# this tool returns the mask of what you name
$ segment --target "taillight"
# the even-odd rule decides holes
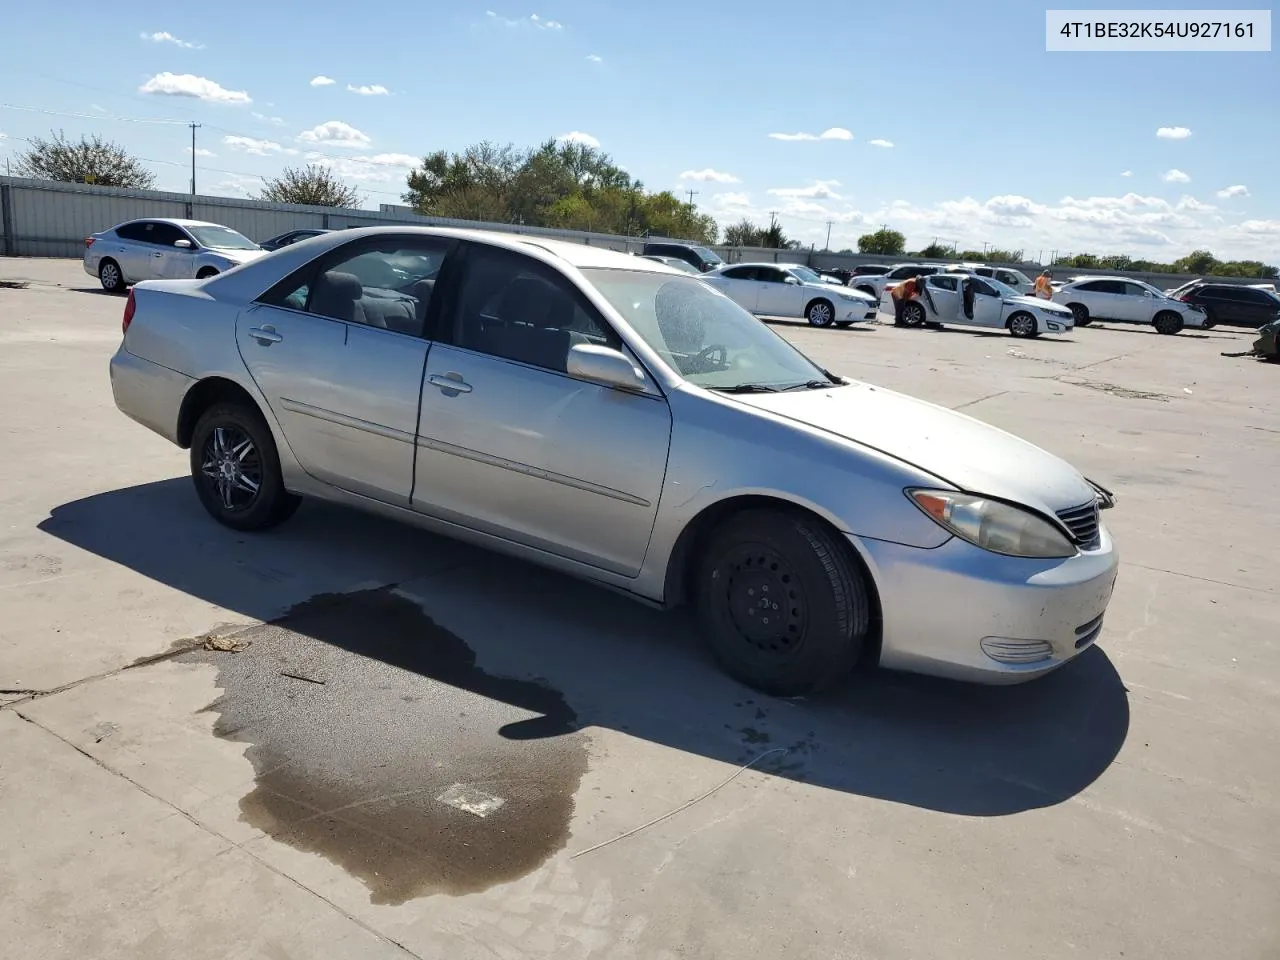
[[[128,294],[123,316],[122,325],[122,334],[127,333],[135,312],[135,297],[133,288],[129,288]]]
[[[92,246],[95,241],[95,237],[86,237],[84,240],[85,247],[86,249]]]
[[[1178,297],[1178,301],[1189,303],[1191,302],[1189,295],[1184,294]]]

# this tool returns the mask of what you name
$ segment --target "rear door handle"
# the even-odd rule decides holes
[[[270,326],[252,328],[248,331],[249,335],[261,344],[265,345],[281,342],[283,338]]]
[[[429,383],[445,392],[458,393],[468,393],[472,391],[472,386],[464,381],[460,374],[452,372],[445,375],[433,374],[428,377]]]

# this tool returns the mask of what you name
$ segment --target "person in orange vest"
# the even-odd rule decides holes
[[[1052,298],[1053,292],[1051,284],[1051,276],[1049,271],[1045,268],[1035,281],[1034,292],[1037,297],[1048,300]]]
[[[919,284],[919,277],[913,276],[894,287],[891,291],[894,308],[894,326],[905,326],[903,316],[906,305],[917,292]]]

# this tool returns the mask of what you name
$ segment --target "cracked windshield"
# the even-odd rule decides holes
[[[1280,595],[1273,576],[1280,521],[1265,495],[1280,470],[1280,230],[1272,9],[1043,9],[1013,0],[826,5],[540,2],[387,3],[365,12],[327,2],[108,10],[76,1],[6,14],[0,124],[0,460],[0,930],[14,955],[56,960],[509,958],[915,960],[1280,960]]]

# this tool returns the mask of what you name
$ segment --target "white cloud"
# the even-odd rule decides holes
[[[264,185],[263,180],[258,177],[232,175],[227,178],[212,185],[210,192],[215,195],[246,197],[255,195]]]
[[[310,151],[303,157],[308,161],[329,167],[342,177],[368,182],[382,182],[403,181],[406,172],[417,165],[419,159],[412,155],[396,153],[386,153],[369,156],[331,157]]]
[[[364,149],[370,146],[372,142],[371,138],[357,129],[342,121],[332,120],[300,133],[298,139],[306,143],[351,149]]]
[[[785,198],[802,199],[825,199],[838,200],[843,198],[831,188],[840,186],[840,182],[836,180],[817,180],[811,186],[796,188],[771,188],[767,192],[772,195]]]
[[[152,42],[161,43],[171,43],[179,47],[186,49],[203,49],[203,45],[182,40],[171,34],[164,31],[150,33],[142,33],[141,38]]]
[[[222,139],[223,144],[233,150],[259,156],[265,156],[284,152],[284,148],[280,143],[266,139],[258,139],[236,135],[226,135]]]
[[[869,145],[882,148],[891,148],[895,146],[890,140],[879,138],[868,140]]]
[[[269,116],[255,111],[250,113],[252,117],[258,120],[276,125],[283,125],[285,122],[283,118],[276,116]]]
[[[1237,197],[1246,197],[1250,196],[1247,186],[1239,184],[1228,186],[1216,192],[1219,198],[1227,199]]]
[[[215,153],[207,149],[197,147],[195,150],[195,156],[209,158],[218,156]],[[188,146],[183,150],[189,157],[192,152],[192,148]]]
[[[355,86],[348,83],[347,88],[348,91],[364,96],[368,96],[389,95],[389,90],[384,86],[378,84]]]
[[[164,71],[154,76],[139,88],[139,93],[193,98],[212,103],[239,104],[248,104],[253,102],[247,92],[227,90],[211,79],[189,74],[179,75]]]
[[[486,10],[486,17],[493,22],[499,23],[507,27],[531,26],[543,30],[559,31],[563,29],[563,24],[554,20],[545,19],[534,13],[525,18],[512,19],[501,16],[493,10]]]
[[[1125,170],[1121,172],[1120,176],[1125,177],[1132,177],[1132,170]]]
[[[750,207],[751,201],[748,194],[741,192],[726,192],[713,195],[710,199],[708,205],[712,210],[730,211],[741,208]]]
[[[599,64],[603,62],[603,58],[601,56],[594,54],[588,54],[585,59],[590,62]]]
[[[853,133],[845,128],[831,127],[819,134],[801,132],[792,134],[784,133],[769,133],[770,138],[782,141],[806,141],[835,140],[848,141],[853,139]]]
[[[739,178],[731,174],[710,168],[699,170],[687,170],[681,173],[679,179],[683,181],[711,182],[728,184],[741,182]]]
[[[310,86],[314,87],[327,86],[335,84],[336,80],[324,75],[317,75],[311,79]]]
[[[1163,139],[1180,140],[1185,139],[1191,136],[1192,132],[1189,128],[1181,126],[1173,127],[1159,127],[1156,133],[1157,137]]]
[[[1177,210],[1188,210],[1196,212],[1207,212],[1214,211],[1216,207],[1204,203],[1189,195],[1184,195],[1179,201],[1177,205]]]
[[[1186,183],[1190,182],[1190,176],[1183,172],[1175,168],[1168,171],[1162,175],[1162,179],[1166,182],[1175,183]]]
[[[575,143],[594,148],[600,148],[600,141],[589,134],[579,131],[573,131],[557,138],[557,143]]]

